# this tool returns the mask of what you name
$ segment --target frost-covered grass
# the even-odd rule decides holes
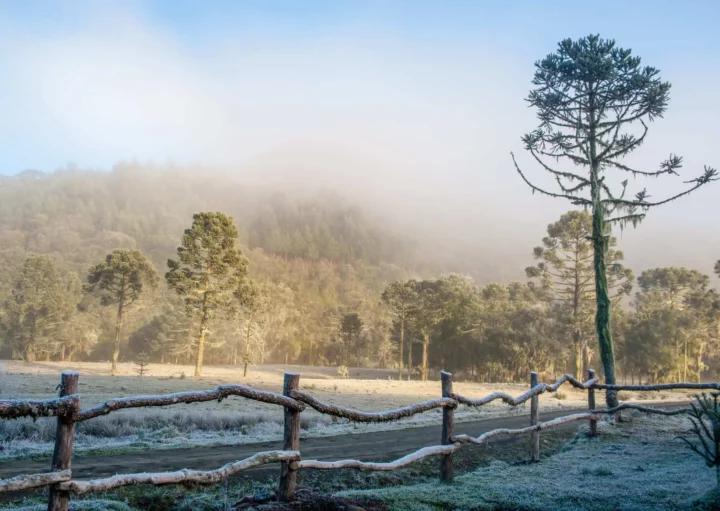
[[[715,485],[714,472],[674,437],[686,432],[689,424],[686,418],[651,418],[635,415],[629,421],[614,425],[601,421],[597,438],[588,438],[584,426],[577,434],[560,430],[543,432],[543,456],[540,464],[515,463],[527,458],[527,442],[521,439],[511,443],[490,443],[489,447],[468,446],[457,453],[454,462],[458,474],[451,485],[437,483],[437,459],[429,459],[397,472],[371,473],[346,470],[330,472],[301,471],[299,483],[362,503],[380,504],[390,511],[607,511],[708,511],[719,507],[698,503]],[[225,511],[244,494],[270,493],[278,483],[273,477],[265,482],[238,480],[233,483],[189,490],[178,487],[156,488],[148,487],[128,488],[98,496],[102,501],[91,497],[73,499],[73,509],[88,511],[107,509],[113,511],[135,511],[152,508],[156,511]],[[8,508],[17,511],[34,511],[43,509],[42,498],[38,497]],[[470,472],[463,473],[463,468],[477,466]],[[379,508],[368,504],[368,509]]]
[[[687,418],[657,418],[635,417],[630,422],[612,426],[602,422],[599,437],[592,439],[581,433],[558,453],[538,464],[514,465],[499,461],[457,477],[450,486],[434,482],[405,487],[343,492],[338,495],[383,502],[393,511],[473,510],[572,511],[576,510],[591,511],[621,510],[626,511],[663,511],[693,509],[692,501],[700,498],[715,486],[715,475],[698,457],[674,437],[687,431],[689,424]]]
[[[439,381],[398,381],[396,372],[390,370],[350,368],[350,379],[338,379],[335,367],[268,366],[252,367],[249,377],[243,379],[241,368],[228,366],[205,367],[203,379],[192,378],[194,367],[154,364],[149,365],[150,375],[140,377],[134,374],[134,364],[119,364],[119,376],[110,376],[108,363],[27,363],[8,361],[0,363],[0,398],[44,398],[56,395],[55,387],[63,370],[80,371],[79,389],[83,408],[94,406],[112,398],[144,394],[163,394],[191,390],[210,389],[222,384],[239,383],[274,392],[281,392],[284,371],[301,373],[301,388],[328,402],[367,411],[387,410],[440,396]],[[282,432],[282,408],[236,397],[219,402],[198,403],[161,408],[126,410],[81,423],[77,428],[76,452],[166,448],[237,444],[280,440]],[[53,419],[40,419],[34,422],[30,420],[0,421],[0,444],[3,448],[0,459],[50,454],[56,428]],[[303,414],[304,437],[325,436],[393,429],[441,423],[441,412],[436,410],[396,422],[379,424],[357,424],[342,420],[334,422],[308,408]],[[541,395],[541,410],[575,409],[587,407],[586,393],[564,386],[559,393]],[[512,409],[498,400],[480,409],[460,407],[456,413],[457,422],[517,414],[528,414],[527,405]],[[455,382],[455,391],[471,397],[480,397],[500,390],[517,396],[528,389],[521,384],[484,384]],[[684,399],[686,394],[648,393],[628,396],[630,400],[655,398]]]

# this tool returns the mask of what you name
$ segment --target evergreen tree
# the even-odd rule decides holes
[[[696,373],[702,372],[702,358],[715,324],[716,312],[716,293],[712,291],[708,292],[709,276],[695,270],[684,268],[669,267],[646,270],[638,277],[638,283],[642,291],[636,297],[639,327],[663,321],[665,328],[658,331],[659,339],[657,343],[666,351],[665,358],[669,362],[662,372],[667,376],[671,373],[675,381],[687,381],[690,360],[694,357],[697,362]]]
[[[155,289],[160,281],[154,266],[139,250],[127,249],[116,249],[105,257],[105,260],[91,267],[88,271],[86,291],[90,293],[95,293],[99,295],[103,306],[117,306],[112,358],[111,374],[116,374],[120,348],[120,341],[124,315],[127,311],[143,294],[148,288]]]
[[[56,335],[75,309],[75,304],[68,299],[65,284],[52,259],[45,255],[30,254],[26,258],[19,276],[14,280],[10,296],[3,305],[2,326],[13,357],[33,362],[39,354],[45,354],[48,359],[55,350]]]
[[[265,304],[264,297],[260,293],[259,287],[253,281],[249,280],[243,280],[235,291],[235,295],[241,307],[241,318],[244,322],[244,336],[243,377],[247,376],[248,367],[252,360],[250,349],[251,343],[252,328]],[[239,349],[239,340],[240,336],[236,336],[237,339],[233,355],[233,365],[237,365],[237,360]]]
[[[592,266],[593,250],[591,241],[592,225],[592,217],[588,212],[576,210],[563,214],[558,221],[549,225],[547,229],[548,236],[542,239],[542,246],[535,247],[533,251],[535,258],[541,261],[535,266],[526,268],[526,276],[537,279],[540,285],[539,290],[545,298],[552,302],[559,315],[570,328],[572,338],[574,361],[574,370],[576,377],[582,378],[590,364],[589,336],[595,309],[594,271]],[[632,270],[624,267],[620,262],[624,258],[623,253],[614,248],[617,244],[616,238],[610,237],[606,261],[608,277],[608,288],[614,303],[630,293],[634,278]]]
[[[633,168],[620,161],[644,142],[648,129],[647,123],[663,115],[669,99],[670,83],[659,80],[657,68],[641,67],[641,58],[632,56],[630,50],[617,48],[614,41],[591,35],[576,41],[567,39],[560,43],[556,52],[537,62],[533,83],[535,87],[528,96],[529,105],[538,108],[539,128],[523,137],[524,147],[558,184],[559,190],[553,193],[530,182],[512,155],[516,170],[533,191],[552,197],[565,199],[591,210],[593,217],[592,240],[593,244],[596,297],[596,328],[606,382],[615,383],[615,364],[610,321],[612,308],[608,282],[606,259],[609,247],[608,223],[636,224],[643,219],[648,208],[661,205],[685,195],[717,178],[717,170],[706,166],[700,177],[691,180],[689,188],[666,199],[651,201],[646,189],[636,193],[634,198],[626,198],[627,178],[614,191],[608,178],[610,169],[624,175],[657,177],[665,175],[676,175],[683,159],[672,154],[655,172]],[[564,162],[586,169],[584,173],[574,173],[554,164]],[[606,392],[608,406],[617,406],[616,392]],[[641,135],[631,132],[634,125],[640,125]]]
[[[398,378],[402,378],[404,359],[405,333],[408,316],[412,314],[413,308],[416,304],[417,295],[412,285],[405,281],[397,281],[388,284],[383,292],[381,299],[384,304],[391,310],[396,319],[399,330],[398,359]]]
[[[363,359],[363,354],[365,346],[363,340],[364,323],[358,313],[348,313],[342,316],[340,327],[340,333],[345,350],[354,350],[356,357],[356,365],[360,366]]]
[[[196,312],[199,316],[199,331],[196,360],[195,377],[201,377],[205,343],[208,326],[218,312],[230,310],[232,305],[231,294],[247,276],[247,261],[240,250],[236,247],[238,232],[232,218],[220,212],[204,212],[193,215],[193,225],[185,230],[180,246],[177,250],[177,260],[169,259],[167,263],[169,269],[165,276],[168,285],[182,297],[189,312]]]

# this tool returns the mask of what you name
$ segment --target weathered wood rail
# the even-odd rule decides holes
[[[597,435],[597,420],[627,409],[668,416],[686,413],[688,408],[668,410],[626,403],[610,409],[595,409],[595,390],[657,391],[678,389],[697,390],[720,390],[720,383],[685,383],[650,385],[609,385],[600,383],[591,369],[585,382],[566,374],[553,384],[538,383],[537,373],[531,373],[530,389],[517,397],[501,392],[495,392],[481,398],[469,398],[453,392],[452,373],[441,372],[441,397],[385,412],[366,412],[323,402],[299,389],[300,374],[286,373],[282,395],[241,385],[222,385],[213,390],[174,393],[165,395],[144,395],[114,399],[82,411],[77,393],[78,373],[65,371],[61,376],[60,396],[54,399],[38,400],[13,399],[0,401],[0,419],[57,417],[57,432],[51,469],[49,473],[20,475],[0,481],[0,493],[21,491],[49,486],[48,511],[68,511],[70,494],[82,494],[104,491],[129,485],[216,484],[239,472],[270,463],[281,463],[280,480],[277,493],[280,500],[292,500],[296,487],[297,472],[302,469],[328,470],[349,469],[376,471],[393,471],[431,456],[441,456],[440,479],[447,483],[453,478],[452,454],[466,444],[484,444],[493,437],[531,435],[530,461],[540,461],[540,431],[564,424],[580,421],[589,421],[590,435]],[[215,470],[201,471],[186,469],[171,472],[126,474],[88,481],[73,480],[70,463],[73,449],[75,424],[127,408],[169,406],[184,403],[218,401],[235,396],[284,407],[284,426],[283,450],[260,452],[251,457],[228,464]],[[439,445],[427,446],[391,462],[365,462],[357,460],[323,461],[302,459],[300,449],[300,414],[308,406],[323,414],[358,422],[376,423],[399,420],[434,409],[442,409],[443,427]],[[513,407],[531,401],[530,426],[515,429],[499,428],[475,437],[455,433],[454,411],[460,405],[480,408],[497,399]],[[567,415],[543,422],[539,422],[539,395],[548,392],[555,392],[565,383],[588,393],[588,412]]]

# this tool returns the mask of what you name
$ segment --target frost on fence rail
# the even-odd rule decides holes
[[[63,482],[71,480],[71,469],[48,473],[21,475],[5,480],[0,479],[0,493],[7,492],[21,491]]]
[[[73,492],[77,494],[104,491],[124,486],[148,484],[158,486],[162,485],[188,483],[203,484],[212,484],[220,482],[238,472],[266,464],[284,461],[296,461],[300,459],[300,451],[268,451],[258,453],[248,458],[225,465],[219,469],[207,471],[200,471],[185,469],[171,472],[153,473],[121,474],[107,478],[88,481],[70,481],[59,484],[60,490]]]
[[[445,407],[456,407],[458,402],[451,398],[440,398],[413,404],[402,408],[383,412],[366,412],[347,408],[327,403],[321,402],[311,395],[301,391],[291,391],[291,396],[299,401],[308,405],[321,413],[325,414],[349,419],[358,422],[384,422],[397,420],[430,410]]]
[[[43,417],[66,416],[73,416],[77,411],[79,404],[79,395],[66,396],[66,397],[41,400],[24,400],[20,399],[0,400],[0,418],[7,419],[26,417],[38,418]]]
[[[176,404],[222,400],[232,395],[239,396],[258,401],[286,407],[301,412],[304,408],[303,404],[280,394],[259,390],[248,386],[238,385],[222,385],[213,390],[180,392],[164,395],[143,395],[113,399],[95,407],[83,411],[78,414],[77,421],[87,420],[125,408],[167,406]]]
[[[567,374],[561,377],[556,383],[550,385],[542,383],[538,384],[516,398],[504,392],[495,392],[482,398],[474,399],[463,396],[456,393],[451,394],[451,397],[455,399],[460,403],[469,406],[483,406],[495,400],[499,399],[512,406],[517,406],[537,395],[547,392],[556,392],[560,386],[567,382],[579,389],[586,390],[592,387],[597,387],[598,378],[591,379],[583,383],[578,380],[571,375]]]
[[[460,448],[460,444],[453,444],[449,445],[441,445],[425,447],[418,450],[394,461],[381,463],[377,462],[364,462],[357,460],[342,460],[331,462],[312,460],[303,460],[295,463],[293,468],[304,469],[332,470],[349,468],[364,471],[393,471],[401,468],[430,456],[446,455],[452,453]]]
[[[681,408],[668,410],[626,403],[609,409],[604,409],[592,410],[592,413],[601,414],[613,414],[626,409],[638,410],[643,412],[670,416],[683,414],[692,410],[689,408]]]
[[[523,435],[535,431],[552,428],[563,424],[581,420],[598,420],[602,418],[602,414],[595,412],[587,412],[560,417],[523,428],[516,429],[500,428],[484,433],[477,437],[473,437],[466,435],[456,435],[451,438],[452,442],[463,443],[481,444],[495,436],[506,436]]]
[[[599,384],[595,384],[594,388],[601,390],[632,391],[650,391],[673,390],[679,390],[683,389],[690,390],[720,390],[720,383],[686,383],[682,382],[680,383],[657,384],[651,385],[621,385]]]

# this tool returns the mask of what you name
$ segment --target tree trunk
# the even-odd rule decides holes
[[[412,360],[412,340],[408,345],[408,370],[407,381],[411,381],[412,367],[413,369]]]
[[[583,373],[583,347],[580,340],[580,334],[576,328],[573,334],[573,344],[575,355],[575,374],[577,379],[582,379]]]
[[[233,351],[232,360],[232,365],[235,366],[237,365],[237,361],[239,350],[240,338],[239,334],[237,337],[236,335],[236,340]]]
[[[428,349],[430,341],[430,337],[429,334],[424,334],[423,339],[422,364],[421,377],[422,381],[427,381],[428,377]]]
[[[400,328],[399,353],[398,375],[398,379],[401,380],[402,378],[403,367],[404,357],[404,322],[405,324],[404,313],[401,317]]]
[[[682,382],[687,382],[688,357],[688,346],[687,335],[684,335],[684,360],[683,377]]]
[[[702,383],[702,351],[699,351],[697,357],[697,383]]]
[[[252,319],[252,315],[250,315],[248,319],[248,323],[245,340],[244,361],[243,359],[244,366],[243,373],[243,377],[246,377],[248,372],[249,359],[250,355],[250,335]]]
[[[197,352],[196,364],[194,376],[197,377],[201,377],[202,371],[204,352],[204,348],[205,338],[207,327],[207,320],[204,314],[201,319],[200,330]]]
[[[590,148],[592,165],[591,184],[593,200],[593,230],[592,235],[594,254],[595,283],[597,308],[595,323],[605,380],[606,384],[615,384],[615,362],[611,326],[611,316],[612,304],[609,294],[606,259],[608,253],[609,239],[606,233],[605,208],[601,201],[601,185],[599,177],[599,164],[596,160],[596,150],[594,120],[594,114],[591,110],[591,125]],[[609,408],[618,406],[617,391],[606,391],[606,403]]]
[[[113,345],[113,349],[111,369],[111,375],[117,375],[117,365],[119,357],[120,341],[121,331],[123,316],[124,296],[121,295],[118,310],[116,321],[115,330],[115,336]]]

